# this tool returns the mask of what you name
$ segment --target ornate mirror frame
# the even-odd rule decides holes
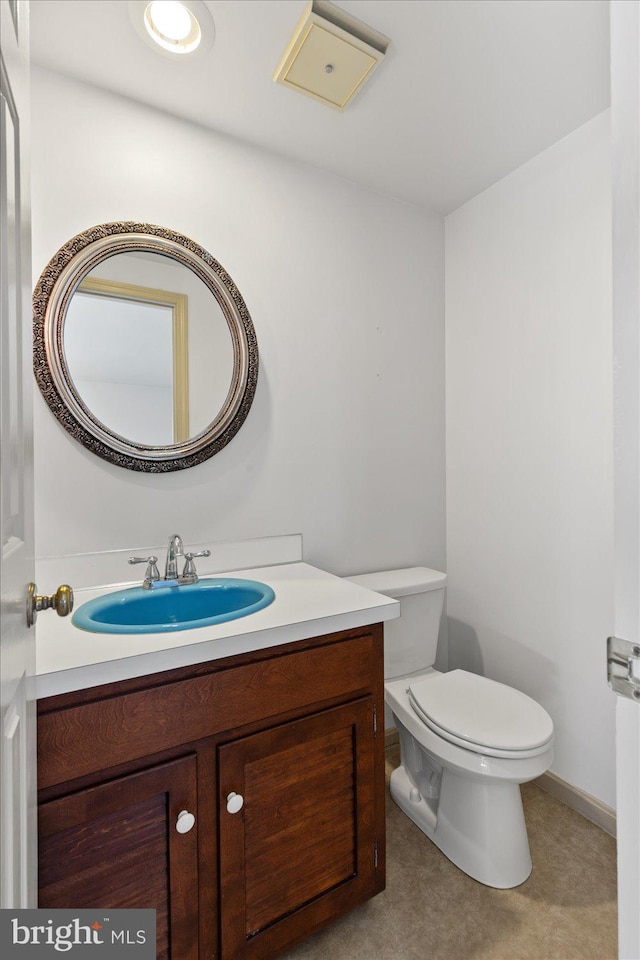
[[[95,226],[73,237],[53,257],[43,272],[35,288],[33,300],[34,332],[34,372],[40,390],[51,411],[70,435],[93,453],[118,466],[141,472],[162,473],[185,469],[200,463],[216,454],[234,437],[246,418],[255,394],[259,365],[257,341],[251,317],[239,290],[227,272],[206,250],[184,235],[156,225],[132,222],[114,222]],[[69,374],[64,351],[64,323],[70,300],[88,273],[102,261],[116,254],[139,251],[161,254],[181,263],[197,275],[214,296],[226,320],[233,343],[233,374],[225,402],[208,426],[199,434],[181,442],[162,446],[150,446],[131,441],[112,431],[94,416],[81,399]]]

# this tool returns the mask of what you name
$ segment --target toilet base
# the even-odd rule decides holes
[[[439,800],[421,797],[415,785],[408,776],[404,766],[400,766],[392,773],[390,785],[391,796],[399,807],[452,862],[471,877],[488,886],[505,889],[517,886],[525,881],[531,873],[532,865],[519,785],[511,782],[487,782],[460,775],[448,769],[443,769]]]

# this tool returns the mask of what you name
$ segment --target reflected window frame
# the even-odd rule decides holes
[[[87,295],[101,297],[107,299],[151,304],[168,308],[172,310],[172,373],[173,395],[173,437],[175,444],[189,439],[189,385],[188,362],[188,298],[186,294],[138,285],[125,282],[91,276],[86,276],[78,286],[77,292]]]

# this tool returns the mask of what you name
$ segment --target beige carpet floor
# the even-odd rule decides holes
[[[388,796],[387,801],[387,886],[384,892],[283,956],[283,960],[613,960],[617,957],[615,840],[534,784],[526,784],[522,791],[533,863],[532,875],[520,887],[506,891],[487,888],[463,874],[405,817]],[[389,753],[388,773],[398,761],[397,754]]]

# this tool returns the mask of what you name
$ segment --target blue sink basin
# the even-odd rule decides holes
[[[250,580],[226,578],[208,578],[187,585],[159,586],[149,590],[141,587],[123,589],[89,601],[81,605],[73,615],[72,622],[76,627],[90,632],[122,634],[158,633],[191,629],[224,622],[247,616],[269,605],[276,598],[273,589],[264,583]]]

